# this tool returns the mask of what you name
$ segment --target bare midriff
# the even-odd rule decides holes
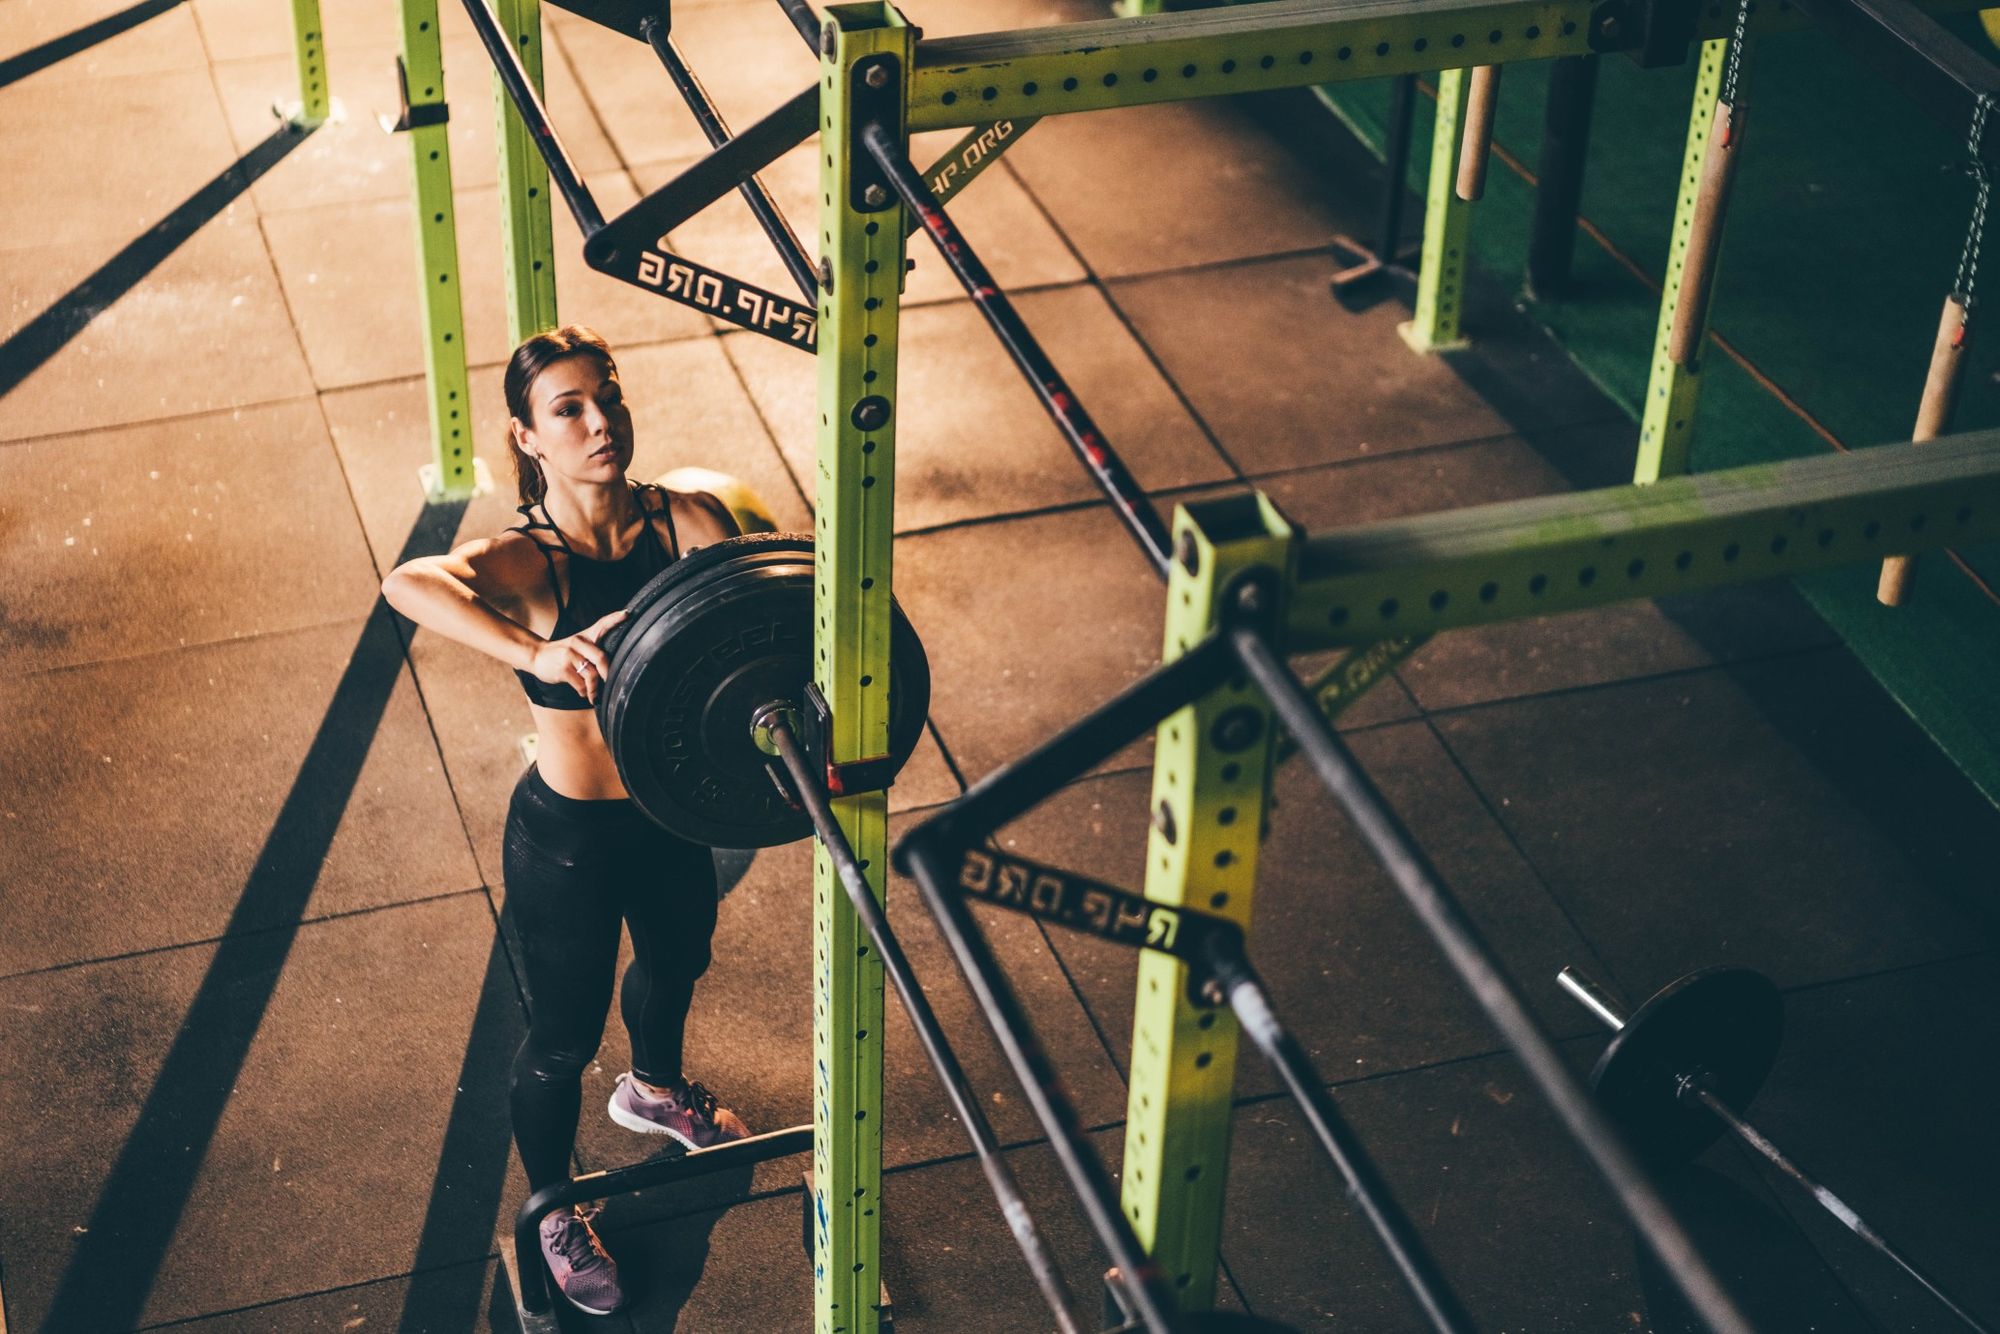
[[[556,793],[578,800],[622,799],[627,795],[599,727],[595,709],[565,710],[552,709],[530,704],[538,735],[536,765],[543,779]]]

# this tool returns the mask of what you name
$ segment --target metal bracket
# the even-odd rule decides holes
[[[886,173],[861,141],[861,131],[870,124],[878,124],[895,139],[900,141],[903,129],[903,96],[898,59],[886,53],[867,57],[852,66],[851,156],[850,205],[857,212],[870,213],[883,211],[900,204]]]
[[[800,730],[803,748],[815,771],[824,773],[828,794],[834,798],[851,797],[864,793],[887,790],[893,782],[897,766],[893,755],[875,756],[843,764],[830,761],[832,730],[831,710],[817,683],[808,683],[805,692],[805,709]]]
[[[400,133],[428,126],[446,124],[449,119],[448,103],[442,101],[412,106],[410,101],[407,69],[404,57],[398,54],[395,58],[398,85],[400,113],[393,121],[385,115],[376,118],[386,133]]]
[[[1590,48],[1597,52],[1623,52],[1642,69],[1684,64],[1694,41],[1701,7],[1698,0],[1603,0],[1592,9],[1587,35]]]

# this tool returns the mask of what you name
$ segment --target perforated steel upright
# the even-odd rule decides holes
[[[301,129],[319,126],[330,116],[330,96],[325,64],[324,41],[318,0],[292,0],[292,13],[301,98],[299,106],[287,117],[291,124]]]
[[[857,138],[862,122],[879,119],[902,135],[914,33],[888,3],[829,6],[821,62],[821,183],[816,532],[815,679],[833,714],[830,760],[839,765],[888,752],[889,645],[898,325],[906,220],[893,192],[867,188],[871,160]],[[822,847],[816,849],[814,880],[814,1127],[815,1327],[819,1334],[874,1331],[880,1324],[883,971]],[[834,811],[879,901],[887,868],[887,802],[883,792],[837,798]]]
[[[496,70],[493,77],[502,199],[503,253],[507,276],[510,340],[515,344],[558,323],[549,173]],[[496,16],[538,95],[544,93],[542,29],[539,0],[496,0]]]
[[[436,0],[401,0],[402,48],[400,74],[404,85],[405,107],[399,130],[407,136],[412,153],[420,277],[424,298],[424,332],[434,464],[427,475],[427,499],[436,502],[474,494],[474,455],[469,434],[469,404],[445,94]]]
[[[1187,997],[1188,967],[1167,954],[1146,951],[1138,967],[1121,1203],[1139,1238],[1179,1294],[1183,1309],[1200,1312],[1212,1306],[1226,1182],[1238,1028],[1228,1009],[1196,1006]],[[1268,702],[1240,678],[1168,718],[1157,731],[1145,895],[1151,900],[1225,916],[1248,929],[1273,753],[1273,731]],[[1215,629],[1233,576],[1253,566],[1266,566],[1290,583],[1293,530],[1266,497],[1242,496],[1182,508],[1175,514],[1176,559],[1170,573],[1164,659],[1175,659]]]
[[[1462,296],[1473,205],[1457,197],[1454,184],[1466,116],[1470,72],[1453,68],[1439,74],[1432,151],[1426,194],[1426,211],[1414,317],[1398,328],[1407,343],[1419,352],[1436,352],[1464,346],[1460,328]]]
[[[1708,155],[1719,150],[1711,133],[1730,43],[1726,38],[1703,42],[1694,93],[1648,385],[1644,402],[1634,480],[1641,484],[1688,472],[1690,446],[1706,345],[1706,327],[1698,332],[1700,350],[1691,365],[1678,365],[1669,352],[1671,330],[1684,283],[1688,281],[1689,246],[1699,190]]]

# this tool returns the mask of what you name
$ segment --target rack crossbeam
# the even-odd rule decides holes
[[[1323,0],[1270,0],[1254,4],[937,39],[920,43],[912,73],[910,127],[914,133],[1007,117],[1029,117],[1287,88],[1623,49],[1592,29],[1593,6],[1583,0],[1374,0],[1332,5]],[[1799,30],[1809,22],[1790,0],[1756,10],[1749,25],[1756,34]],[[1696,25],[1695,41],[1724,37],[1734,28],[1734,7],[1706,6]],[[1933,15],[1976,8],[1965,0],[1936,0],[1921,7]]]
[[[2000,536],[2000,430],[1948,437],[1922,446],[1900,445],[1667,479],[1648,485],[1534,498],[1351,528],[1309,538],[1301,557],[1299,583],[1288,609],[1288,651],[1296,653],[1566,611],[1850,564],[1874,563],[1903,547],[1957,544]]]

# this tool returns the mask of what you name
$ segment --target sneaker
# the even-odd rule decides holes
[[[703,1149],[747,1137],[749,1131],[733,1111],[718,1107],[715,1096],[698,1082],[685,1082],[678,1091],[657,1099],[641,1090],[629,1073],[619,1074],[608,1108],[611,1119],[622,1127],[641,1133],[667,1135],[689,1149]]]
[[[597,1315],[612,1314],[625,1304],[625,1294],[619,1282],[617,1267],[589,1223],[598,1211],[581,1206],[556,1210],[544,1218],[540,1226],[540,1244],[548,1269],[565,1299],[585,1312]]]

